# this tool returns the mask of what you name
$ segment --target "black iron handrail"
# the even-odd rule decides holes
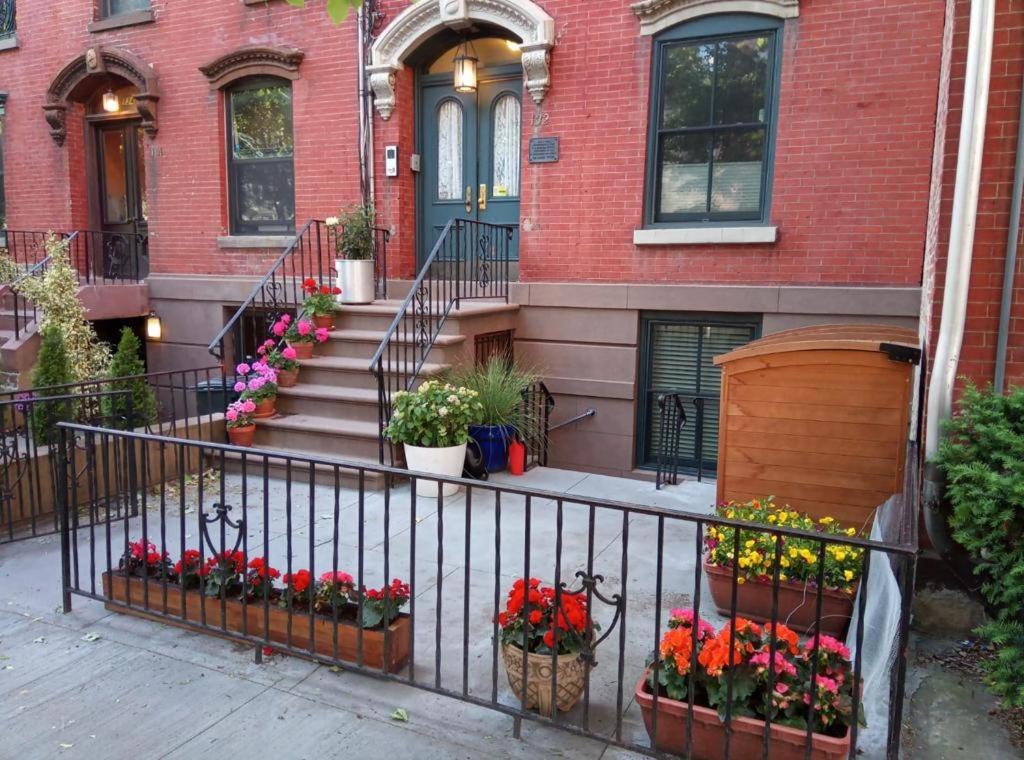
[[[521,432],[522,442],[526,448],[526,456],[525,469],[530,469],[535,466],[547,467],[550,444],[550,434],[553,429],[550,423],[551,414],[557,404],[544,382],[538,381],[523,390],[521,394],[520,415],[526,421],[525,430]]]
[[[341,228],[316,219],[310,219],[299,231],[208,346],[208,351],[225,366],[225,347],[229,340],[234,340],[234,356],[230,366],[251,357],[257,343],[266,337],[270,326],[280,313],[297,311],[306,299],[302,284],[308,277],[324,285],[333,280],[333,263]],[[374,228],[374,256],[375,295],[379,298],[387,298],[387,246],[391,235],[388,229]]]
[[[678,452],[681,433],[688,420],[680,395],[675,393],[658,394],[657,403],[660,418],[659,435],[659,445],[656,476],[656,489],[660,490],[663,485],[678,485],[679,461]]]
[[[452,218],[447,222],[380,343],[368,366],[377,378],[379,422],[379,462],[385,463],[384,429],[390,419],[392,396],[396,391],[411,389],[424,367],[429,354],[451,311],[459,309],[463,299],[503,299],[507,304],[509,295],[509,275],[515,226],[491,224],[472,220]]]

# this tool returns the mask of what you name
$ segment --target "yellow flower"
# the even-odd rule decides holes
[[[745,583],[745,580],[743,576],[739,576],[737,579],[737,583],[740,584],[741,584]]]
[[[775,523],[777,519],[775,515],[773,514],[772,514],[768,516],[768,521],[771,523]]]
[[[845,560],[847,556],[846,552],[840,550],[835,552],[834,556],[837,561],[841,562]]]
[[[852,536],[856,535],[856,529],[853,527],[851,527],[846,530],[846,534],[850,536]]]
[[[787,579],[787,575],[784,573],[780,573],[779,577],[780,581],[786,581]]]
[[[780,566],[786,568],[787,568],[791,565],[790,564],[789,560],[785,557],[781,557],[780,560]]]
[[[791,558],[797,558],[799,554],[797,549],[795,548],[790,548],[789,553]]]
[[[847,581],[852,581],[854,576],[854,572],[851,570],[845,570],[844,572],[844,576]]]
[[[747,540],[744,545],[747,549],[751,548],[755,546],[755,541],[753,540]]]
[[[834,520],[834,519],[830,517],[824,517],[819,520],[820,524],[828,525],[835,521]]]

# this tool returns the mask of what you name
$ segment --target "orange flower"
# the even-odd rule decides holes
[[[796,633],[783,624],[779,623],[774,626],[769,625],[765,627],[765,633],[770,633],[773,628],[777,642],[777,646],[782,645],[788,650],[790,654],[795,655],[800,651],[799,638]],[[770,647],[770,637],[766,636],[768,638]]]
[[[692,631],[687,628],[676,628],[668,631],[664,636],[660,646],[662,661],[670,661],[674,663],[676,671],[681,675],[689,674],[692,654]]]
[[[729,644],[730,640],[730,626],[726,625],[714,638],[705,643],[698,660],[710,676],[715,677],[719,676],[724,668],[742,663],[745,649],[750,646],[741,640],[740,634],[748,630],[760,630],[758,626],[744,619],[736,618],[736,628],[731,656]]]

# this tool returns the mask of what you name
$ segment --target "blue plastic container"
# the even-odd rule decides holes
[[[508,457],[508,446],[512,439],[514,427],[506,425],[470,425],[469,434],[477,443],[481,450],[485,467],[489,473],[503,470],[507,467]]]

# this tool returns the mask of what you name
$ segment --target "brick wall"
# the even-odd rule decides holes
[[[1024,75],[1024,0],[998,0],[980,195],[975,235],[966,327],[959,367],[960,375],[983,385],[993,379],[999,313],[1005,258],[1022,82]],[[970,8],[968,0],[956,0],[949,118],[945,144],[945,165],[940,223],[940,241],[933,313],[932,344],[941,311],[961,114],[962,107]],[[1024,255],[1018,246],[1018,263],[1009,337],[1007,382],[1011,385],[1024,383],[1024,280],[1021,270],[1024,265]]]
[[[771,222],[780,228],[776,245],[636,247],[631,234],[641,224],[651,39],[643,36],[627,0],[595,4],[569,0],[542,0],[555,21],[558,41],[551,58],[552,88],[539,109],[525,96],[521,276],[523,280],[917,285],[921,278],[944,7],[934,0],[817,0],[802,3],[800,18],[786,23]],[[226,232],[222,98],[210,90],[198,67],[243,44],[287,44],[306,52],[294,92],[297,217],[325,216],[358,196],[355,34],[351,18],[340,29],[330,26],[320,2],[300,11],[280,2],[246,7],[240,0],[199,0],[186,4],[154,0],[157,23],[96,34],[85,31],[93,11],[89,0],[26,6],[19,16],[20,49],[0,54],[0,80],[10,93],[6,158],[9,222],[12,229],[80,225],[85,216],[81,123],[69,117],[69,141],[62,149],[51,141],[41,110],[46,87],[68,58],[94,44],[122,46],[153,65],[160,77],[159,134],[148,144],[153,272],[257,274],[263,272],[272,252],[219,250],[214,239]],[[414,138],[413,78],[408,70],[399,75],[397,109],[389,123],[376,118],[377,199],[382,221],[394,228],[393,257],[395,274],[413,273],[415,181],[407,165]],[[561,161],[543,166],[525,164],[525,139],[535,134],[561,137]],[[400,177],[384,179],[380,147],[390,142],[400,144]],[[389,21],[406,5],[406,0],[386,0]]]

